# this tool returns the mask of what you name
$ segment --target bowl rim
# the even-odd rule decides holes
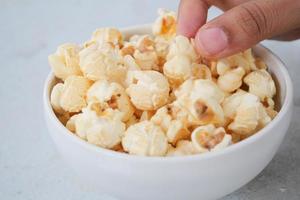
[[[249,145],[253,143],[261,138],[271,130],[278,123],[283,119],[289,110],[293,103],[293,87],[291,79],[289,74],[283,61],[269,49],[261,44],[255,45],[265,50],[269,54],[279,63],[278,67],[280,71],[283,75],[283,80],[277,80],[284,82],[286,91],[285,97],[280,110],[277,115],[267,126],[260,130],[255,134],[233,145],[227,147],[221,151],[209,152],[202,154],[198,154],[182,156],[166,157],[151,157],[135,155],[128,154],[115,151],[107,149],[91,144],[84,140],[80,138],[70,131],[59,121],[54,112],[50,103],[50,84],[55,77],[51,70],[44,83],[43,94],[43,100],[45,116],[50,119],[57,129],[69,139],[76,143],[83,148],[92,151],[100,156],[112,156],[112,158],[116,158],[120,159],[131,160],[135,162],[163,162],[161,163],[184,161],[190,161],[210,159],[221,156],[225,154],[229,154],[234,151],[237,151],[245,146]],[[123,32],[146,29],[149,29],[149,24],[145,24],[119,29]]]

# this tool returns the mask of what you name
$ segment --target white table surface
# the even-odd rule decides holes
[[[125,26],[152,22],[155,18],[157,8],[162,7],[176,10],[178,1],[131,0],[89,1],[78,0],[68,1],[0,0],[0,7],[0,103],[1,107],[0,112],[0,199],[7,200],[17,199],[24,200],[50,200],[54,199],[91,200],[112,200],[113,198],[94,190],[90,189],[76,179],[76,176],[60,158],[47,132],[43,117],[42,98],[43,81],[50,70],[47,61],[47,55],[54,51],[59,44],[66,42],[81,42],[88,38],[94,29],[105,26],[125,27]],[[278,54],[287,65],[295,86],[295,104],[294,115],[288,134],[276,156],[263,172],[247,185],[222,200],[264,200],[268,199],[279,200],[300,200],[300,194],[300,89],[300,41],[296,41],[287,43],[268,41],[263,43]],[[220,12],[214,9],[210,13],[211,18]]]

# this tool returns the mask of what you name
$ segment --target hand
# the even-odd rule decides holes
[[[250,47],[263,40],[268,38],[284,40],[294,40],[300,38],[300,0],[181,0],[179,8],[178,25],[178,33],[190,37],[195,37],[196,48],[199,53],[209,58],[219,58],[229,56]],[[216,6],[225,11],[222,15],[206,23],[208,10],[211,5]]]

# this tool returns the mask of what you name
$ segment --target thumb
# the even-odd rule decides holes
[[[254,0],[240,5],[229,10],[220,16],[209,22],[200,28],[196,34],[195,39],[196,48],[200,54],[209,58],[219,58],[231,55],[244,50],[267,38],[284,33],[300,25],[300,14],[299,10],[300,6],[297,0]]]

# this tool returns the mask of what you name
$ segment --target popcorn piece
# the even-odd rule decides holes
[[[262,69],[261,70],[257,70],[250,73],[244,78],[244,82],[249,86],[249,92],[257,96],[262,100],[260,101],[264,101],[265,98],[271,98],[275,95],[276,91],[275,83],[274,82],[271,76],[266,70]]]
[[[164,61],[167,55],[169,50],[170,41],[162,37],[158,36],[157,35],[154,39],[154,45],[157,56]],[[162,67],[162,65],[165,63],[160,63]]]
[[[259,69],[265,69],[266,71],[267,68],[266,64],[264,62],[261,58],[256,58],[255,63],[256,67]]]
[[[78,136],[86,140],[90,143],[105,148],[109,148],[109,149],[113,148],[119,144],[124,133],[125,129],[125,124],[121,122],[118,118],[113,118],[112,115],[106,115],[98,116],[97,112],[91,109],[91,106],[87,106],[89,107],[83,109],[83,112],[77,115],[74,120],[75,122],[75,131]],[[69,124],[69,127],[74,128],[72,124],[72,120]]]
[[[141,70],[141,69],[135,61],[133,57],[129,55],[125,55],[123,59],[124,65],[127,69],[132,71],[137,70]]]
[[[158,69],[157,65],[158,63],[158,58],[155,51],[151,51],[143,52],[143,53],[139,51],[135,51],[134,53],[134,57],[136,62],[141,69],[144,70]]]
[[[122,57],[119,53],[118,49],[114,49],[114,48],[110,46],[106,43],[99,46],[98,44],[90,46],[84,49],[79,53],[80,61],[80,66],[82,71],[87,78],[91,80],[96,81],[101,79],[105,79],[116,82],[121,83],[124,81],[126,74],[126,67],[124,67]]]
[[[158,59],[157,55],[155,51],[154,42],[150,37],[149,35],[145,35],[143,36],[138,38],[136,42],[135,41],[136,49],[133,55],[137,64],[138,64],[141,69],[145,70],[158,69],[157,63],[158,65]]]
[[[203,125],[211,123],[221,125],[224,121],[224,114],[221,106],[220,105],[224,98],[224,93],[219,89],[215,83],[210,80],[199,79],[197,80],[189,80],[185,81],[175,93],[179,104],[183,107],[187,109],[189,114],[192,125]]]
[[[167,60],[170,60],[174,57],[179,55],[181,56],[185,56],[189,58],[191,62],[192,62],[196,61],[198,57],[194,48],[194,47],[188,38],[184,37],[185,36],[177,35],[171,43],[169,48],[169,52],[167,56]]]
[[[248,61],[249,66],[251,70],[256,70],[258,69],[256,65],[256,60],[253,55],[251,47],[250,49],[248,49],[245,51],[243,53],[244,58]]]
[[[76,129],[76,127],[75,123],[77,119],[78,115],[74,115],[67,121],[66,126],[66,128],[70,131],[74,133],[75,133]]]
[[[132,81],[126,91],[129,95],[134,106],[139,109],[144,110],[154,110],[162,106],[168,102],[169,90],[169,85],[166,79],[161,73],[154,71],[148,70],[150,71],[131,71],[127,73],[132,73]]]
[[[231,135],[227,134],[226,133],[223,127],[217,128],[213,127],[215,126],[211,124],[208,125],[199,127],[192,132],[192,143],[198,152],[203,153],[210,151],[215,151],[220,150],[225,148],[231,144]]]
[[[105,110],[107,108],[116,109],[122,112],[123,116],[122,119],[124,122],[128,120],[133,114],[134,110],[133,106],[132,106],[128,96],[126,93],[124,88],[119,84],[114,82],[110,83],[106,80],[100,80],[96,82],[95,82],[90,88],[87,93],[87,101],[89,102],[93,101],[94,102],[99,102]]]
[[[271,119],[274,119],[278,113],[275,109],[275,103],[272,98],[267,98],[263,101],[265,102],[262,102],[268,115]]]
[[[206,65],[202,64],[193,63],[192,66],[192,77],[195,79],[207,79],[212,80],[212,74],[210,70]]]
[[[168,128],[170,125],[173,118],[170,113],[171,111],[168,105],[166,106],[164,106],[158,109],[151,119],[152,122],[157,125],[161,127],[164,132],[167,132]]]
[[[224,59],[220,59],[220,60],[216,62],[216,70],[218,74],[219,75],[223,75],[228,71],[230,70],[232,66],[230,65],[232,65],[226,58]]]
[[[172,147],[172,146],[168,149],[167,156],[183,156],[197,154],[198,152],[194,146],[191,141],[185,140],[181,140],[177,142],[176,148]]]
[[[118,30],[114,28],[99,28],[94,32],[92,36],[91,41],[95,41],[99,43],[99,44],[106,43],[110,43],[114,45],[122,45],[123,41],[122,33]]]
[[[234,121],[230,124],[229,123],[228,129],[233,131],[233,132],[248,136],[252,134],[264,126],[271,121],[270,117],[267,114],[264,108],[260,102],[258,97],[249,93],[245,93],[242,98],[240,104],[235,110],[236,110]]]
[[[220,75],[217,82],[219,87],[224,91],[229,93],[234,91],[239,88],[242,84],[242,79],[245,74],[245,72],[243,68],[241,67],[239,67],[235,69],[229,70],[222,75]]]
[[[238,53],[232,56],[218,60],[216,63],[216,70],[219,75],[223,75],[228,71],[231,69],[237,68],[239,67],[243,68],[246,74],[247,74],[252,70],[256,70],[257,68],[255,64],[255,60],[250,49],[244,52]]]
[[[88,89],[91,85],[93,83],[87,79],[81,76],[70,76],[65,80],[64,84],[60,83],[55,86],[52,91],[51,96],[51,103],[53,107],[56,112],[61,113],[64,111],[71,112],[79,112],[83,108],[86,106],[86,98],[85,100],[86,93]]]
[[[160,127],[149,121],[143,121],[138,123],[131,126],[126,130],[125,135],[122,140],[122,144],[124,148],[124,150],[131,154],[149,156],[164,156],[166,153],[168,148],[168,144],[167,139],[164,133],[161,129]]]
[[[184,121],[175,119],[175,116],[172,116],[172,111],[170,107],[171,106],[165,106],[161,108],[160,108],[151,119],[152,122],[157,125],[161,127],[164,132],[166,132],[166,135],[168,139],[168,142],[172,143],[174,145],[180,140],[189,138],[190,134],[190,133],[185,124]]]
[[[187,139],[189,138],[191,133],[189,131],[183,122],[179,120],[172,120],[169,127],[168,126],[168,130],[166,134],[166,135],[168,139],[168,143],[169,142],[174,145],[179,141],[183,139]]]
[[[61,114],[63,114],[65,112],[61,106],[60,103],[62,93],[64,88],[64,84],[63,83],[60,83],[56,84],[53,88],[50,96],[50,100],[52,107],[56,113]]]
[[[163,71],[164,75],[168,78],[171,84],[179,86],[177,85],[179,85],[192,76],[192,64],[189,59],[188,57],[180,55],[179,57],[179,55],[172,58],[172,59],[168,61],[164,64]]]
[[[56,53],[49,55],[48,59],[51,67],[55,76],[63,80],[65,80],[68,76],[75,75],[81,75],[82,73],[79,66],[79,59],[78,54],[80,50],[80,47],[75,44],[67,43],[58,47]]]
[[[159,16],[154,23],[152,27],[152,31],[154,35],[156,35],[164,37],[168,39],[173,38],[176,34],[176,15],[174,12],[165,10],[163,9],[159,9],[158,12]]]
[[[188,80],[183,83],[175,92],[175,97],[176,95],[177,99],[185,98],[189,95],[192,99],[200,95],[201,96],[208,98],[214,99],[218,102],[221,103],[224,99],[224,92],[218,88],[218,86],[212,81],[210,80],[199,79],[195,80]]]
[[[244,96],[247,92],[244,91],[239,89],[238,91],[233,94],[225,98],[223,102],[222,101],[222,105],[225,117],[232,119],[234,119],[236,113],[236,109],[238,108],[242,101]]]

